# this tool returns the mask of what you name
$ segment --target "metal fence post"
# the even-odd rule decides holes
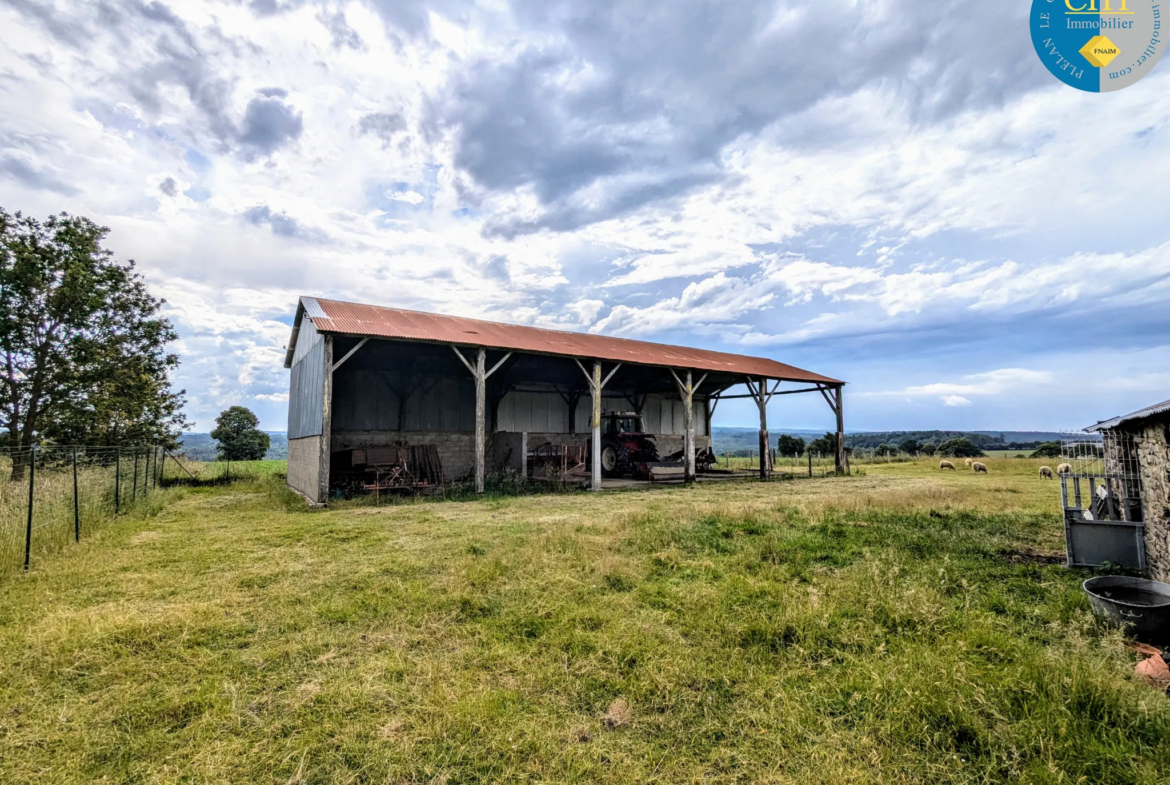
[[[36,445],[31,445],[30,450],[29,487],[29,496],[26,529],[26,535],[24,569],[27,572],[30,566],[31,546],[31,537],[33,525],[34,509],[35,474],[36,452]]]
[[[72,455],[73,483],[74,519],[75,527],[75,542],[80,542],[80,525],[79,502],[78,476],[77,457],[77,448],[74,446]]]
[[[132,484],[132,501],[136,500],[138,495],[138,476],[139,454],[139,448],[135,447],[134,452],[133,479]]]
[[[116,463],[115,476],[115,514],[116,516],[120,514],[120,468],[121,446],[115,448]]]

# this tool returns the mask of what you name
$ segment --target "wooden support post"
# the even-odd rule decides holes
[[[689,369],[686,373],[686,393],[683,397],[684,401],[684,448],[685,452],[684,479],[686,483],[694,483],[696,479],[695,450],[694,404],[693,399],[694,388],[692,374]]]
[[[591,374],[579,360],[573,358],[586,378],[590,391],[592,401],[590,462],[591,466],[591,491],[600,491],[602,487],[601,442],[602,394],[604,388],[622,366],[618,363],[603,379],[601,360],[594,360]]]
[[[760,425],[759,430],[759,442],[761,459],[759,472],[760,478],[765,480],[770,478],[772,471],[770,441],[767,420],[767,405],[768,399],[767,388],[768,384],[767,379],[762,378],[758,379],[757,398]]]
[[[474,374],[476,398],[475,425],[475,490],[477,494],[483,494],[485,490],[486,470],[486,461],[485,457],[486,443],[485,424],[486,414],[486,349],[478,348],[476,356],[476,362]]]
[[[476,399],[475,420],[475,490],[477,494],[483,494],[485,489],[486,471],[486,412],[487,406],[486,381],[494,373],[513,355],[510,351],[489,370],[486,367],[486,350],[481,347],[476,350],[476,362],[474,366],[466,359],[459,348],[452,345],[452,350],[472,375],[475,382]]]
[[[593,364],[591,383],[590,382],[592,403],[591,424],[591,490],[596,492],[602,490],[601,439],[602,397],[602,368],[600,360],[595,360]]]
[[[313,501],[319,504],[327,504],[329,498],[331,463],[331,429],[333,386],[333,353],[334,347],[332,335],[324,335],[323,355],[324,371],[323,375],[322,430],[319,447],[319,470],[317,496]]]
[[[680,397],[684,406],[684,481],[689,484],[694,483],[696,479],[695,448],[694,403],[694,395],[705,379],[706,373],[695,384],[691,370],[686,371],[684,382],[673,369],[669,369],[678,387]]]
[[[845,447],[845,436],[843,412],[843,386],[836,387],[836,410],[835,408],[837,428],[836,470],[838,474],[843,474],[847,472],[847,457]]]

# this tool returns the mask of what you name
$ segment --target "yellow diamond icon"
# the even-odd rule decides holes
[[[1099,68],[1107,66],[1120,52],[1117,46],[1105,36],[1099,35],[1089,40],[1079,51],[1092,65]]]

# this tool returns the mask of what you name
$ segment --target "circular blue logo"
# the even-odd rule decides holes
[[[1112,92],[1129,86],[1144,77],[1154,66],[1166,45],[1166,32],[1163,24],[1166,7],[1164,0],[1033,0],[1030,22],[1031,35],[1036,52],[1048,70],[1065,84],[1088,92]]]

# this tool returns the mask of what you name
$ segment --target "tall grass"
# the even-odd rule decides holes
[[[157,492],[143,451],[135,463],[133,451],[123,454],[120,464],[111,450],[101,449],[77,452],[76,494],[73,466],[74,452],[72,448],[41,448],[38,453],[35,475],[27,470],[23,479],[10,480],[12,465],[9,455],[0,456],[0,574],[23,566],[27,537],[32,559],[40,559],[59,551],[70,543],[93,535],[114,518],[116,509],[128,514],[152,493]],[[30,478],[33,482],[31,501],[31,539],[28,532],[30,509]]]
[[[867,468],[865,476],[782,483],[715,484],[640,492],[509,497],[307,512],[273,480],[192,489],[153,516],[109,531],[86,559],[76,549],[21,580],[0,583],[0,782],[274,782],[278,783],[703,782],[1155,783],[1170,775],[1170,701],[1131,678],[1133,661],[1118,636],[1094,623],[1078,583],[1084,576],[1057,566],[1062,541],[1056,489],[1024,461],[990,461],[990,477],[910,463]]]

